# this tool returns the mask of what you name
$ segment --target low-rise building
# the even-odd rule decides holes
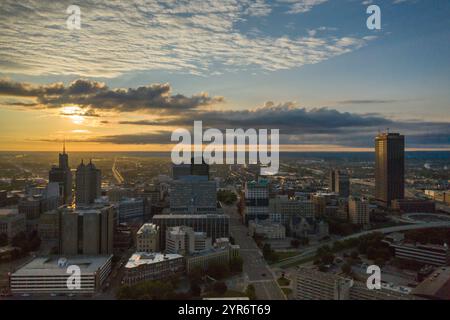
[[[125,222],[131,222],[136,221],[141,223],[144,221],[145,209],[146,203],[143,198],[124,198],[119,201],[117,208],[119,220],[120,223]]]
[[[230,261],[240,255],[240,247],[237,245],[226,244],[223,241],[219,244],[216,243],[214,248],[198,251],[186,256],[186,271],[188,274],[193,270],[199,268],[202,270],[207,270],[210,264],[215,263],[213,264],[229,265]]]
[[[253,236],[256,234],[260,235],[267,239],[276,239],[280,240],[285,239],[286,235],[286,230],[285,226],[279,223],[275,223],[268,220],[259,221],[251,220],[249,223],[249,236]]]
[[[59,294],[63,293],[70,294],[92,294],[98,291],[109,275],[111,271],[111,264],[112,256],[106,255],[104,256],[75,256],[59,257],[55,256],[45,257],[39,257],[34,259],[10,275],[10,289],[13,294]],[[75,266],[79,268],[81,280],[79,289],[68,286],[68,279],[73,273],[68,271],[69,266]]]
[[[229,228],[230,216],[223,214],[162,214],[160,215],[156,215],[152,217],[152,222],[160,227],[160,242],[161,250],[164,250],[166,242],[165,239],[167,229],[171,227],[182,226],[192,227],[195,232],[205,232],[208,237],[215,241],[216,238],[229,237]]]
[[[370,290],[365,283],[342,277],[338,275],[329,273],[321,272],[310,268],[302,267],[297,272],[295,292],[297,300],[404,300],[417,299],[414,296],[383,288]]]
[[[159,228],[157,225],[150,223],[146,223],[137,231],[136,238],[136,250],[139,252],[148,252],[146,253],[155,252],[159,252]]]
[[[401,213],[431,213],[435,212],[435,202],[430,200],[414,199],[396,199],[392,201],[392,209],[399,211]]]
[[[182,226],[175,226],[167,229],[166,234],[166,253],[176,253],[180,254],[185,255],[193,253],[197,251],[206,250],[210,249],[212,247],[212,243],[211,238],[208,238],[205,232],[195,232],[192,227]]]
[[[162,279],[182,274],[185,269],[185,263],[183,255],[175,254],[151,253],[137,252],[132,255],[125,267],[125,272],[123,280],[125,284],[131,285],[142,281]]]
[[[439,300],[450,300],[450,267],[440,267],[435,270],[415,288],[413,289],[412,294],[421,297],[428,299]]]
[[[416,243],[418,244],[408,243],[390,243],[390,247],[394,249],[394,254],[396,258],[416,261],[421,263],[434,265],[439,266],[450,265],[450,252],[449,248],[447,244],[442,245],[424,244]]]

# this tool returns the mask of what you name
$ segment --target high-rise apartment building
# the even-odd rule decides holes
[[[86,166],[83,162],[77,167],[76,174],[76,205],[84,205],[94,203],[94,200],[101,195],[101,171],[95,167],[95,166],[91,161]]]
[[[404,136],[397,133],[380,133],[375,139],[375,199],[385,206],[389,206],[392,200],[404,198],[404,159],[405,147]]]

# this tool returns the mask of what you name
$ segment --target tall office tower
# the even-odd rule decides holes
[[[169,195],[170,193],[170,207],[171,213],[182,213],[199,214],[216,213],[217,209],[217,204],[216,181],[200,180],[195,176],[188,176],[178,180],[172,181],[170,184]]]
[[[72,201],[72,174],[69,166],[68,159],[68,155],[65,151],[65,143],[63,149],[63,153],[59,155],[59,163],[58,167],[53,166],[49,172],[49,182],[58,182],[60,189],[60,194],[63,195],[63,204],[70,204]]]
[[[251,220],[264,220],[269,218],[269,188],[268,181],[264,179],[260,179],[259,181],[254,181],[246,183],[245,188],[245,203],[244,220],[246,224]]]
[[[94,203],[94,200],[101,195],[101,171],[95,167],[95,165],[90,161],[88,165],[84,165],[83,160],[77,168],[76,173],[76,205],[85,204],[89,204]]]
[[[112,254],[113,250],[113,233],[115,209],[112,205],[95,204],[86,206],[68,207],[63,207],[59,209],[61,216],[60,220],[61,225],[60,232],[60,254],[75,255],[80,254],[87,255]]]
[[[202,163],[198,164],[195,163],[195,159],[191,157],[191,163],[189,164],[185,164],[173,165],[172,168],[172,176],[174,180],[178,180],[188,176],[197,176],[201,177],[206,180],[209,180],[209,165],[202,158]]]
[[[339,194],[340,197],[349,197],[350,193],[350,182],[349,177],[347,172],[339,170],[332,170],[330,174],[330,183],[331,191]]]
[[[404,157],[405,149],[404,136],[397,133],[380,133],[375,139],[375,199],[385,206],[389,206],[392,200],[404,198]]]

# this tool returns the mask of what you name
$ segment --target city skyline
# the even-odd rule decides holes
[[[372,1],[344,1],[339,4],[328,0],[305,1],[211,1],[204,5],[199,1],[165,3],[156,1],[142,3],[96,4],[88,0],[81,5],[81,30],[67,30],[65,4],[42,1],[27,1],[20,4],[6,0],[0,12],[2,30],[0,54],[0,122],[1,126],[0,151],[59,151],[59,142],[66,140],[71,151],[171,151],[171,131],[179,127],[191,129],[194,120],[202,120],[206,128],[280,128],[280,151],[372,151],[375,134],[386,129],[406,135],[406,150],[450,150],[449,86],[449,30],[445,13],[450,7],[448,2],[438,1],[432,5],[422,0],[385,0],[377,2],[382,12],[382,30],[368,30],[366,8]]]

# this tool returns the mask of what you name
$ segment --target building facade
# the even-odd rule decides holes
[[[0,234],[6,234],[8,239],[11,240],[15,236],[20,233],[26,231],[26,219],[24,214],[20,214],[17,209],[0,209]]]
[[[95,166],[90,160],[89,164],[85,165],[83,160],[77,168],[76,173],[76,205],[85,205],[94,203],[95,199],[101,196],[101,171],[95,167]]]
[[[162,214],[152,216],[152,222],[160,227],[160,240],[161,250],[165,250],[165,240],[167,228],[179,226],[184,226],[191,227],[196,232],[205,232],[208,238],[211,238],[213,242],[216,238],[229,237],[229,228],[230,218],[228,215],[220,214]]]
[[[125,266],[125,272],[123,280],[124,284],[131,285],[143,281],[164,279],[182,274],[185,270],[185,265],[184,256],[177,254],[147,253],[134,253]]]
[[[390,206],[392,200],[404,198],[404,159],[405,147],[404,136],[397,133],[380,133],[375,139],[375,199],[381,204],[385,206]]]
[[[420,244],[400,243],[391,243],[390,247],[394,249],[394,253],[395,257],[402,259],[416,261],[421,263],[428,264],[436,266],[444,266],[450,264],[450,252],[447,244],[443,245]]]
[[[111,271],[111,265],[112,255],[104,256],[78,256],[58,257],[54,256],[46,257],[39,257],[34,259],[10,275],[10,289],[13,294],[33,294],[37,295],[46,294],[92,294],[98,292],[109,275]],[[70,289],[67,284],[68,278],[73,273],[67,272],[68,267],[73,265],[78,266],[81,272],[80,289]]]
[[[65,144],[63,148],[63,153],[59,154],[59,166],[53,166],[49,172],[49,183],[53,182],[58,183],[60,191],[59,193],[63,196],[63,204],[70,204],[72,201],[72,173],[69,164],[68,154],[65,151]]]
[[[250,220],[264,220],[269,218],[269,188],[268,181],[264,179],[260,179],[259,181],[253,181],[245,183],[245,192],[244,190],[245,201],[244,220],[247,225]]]
[[[359,199],[354,197],[350,197],[349,199],[348,206],[348,211],[349,221],[354,224],[362,225],[366,226],[370,224],[369,202],[364,199]]]
[[[137,252],[148,252],[146,253],[155,252],[159,252],[160,248],[159,241],[160,237],[159,235],[160,231],[158,226],[154,224],[150,223],[146,223],[136,232],[136,248]]]
[[[340,170],[331,170],[330,175],[330,187],[331,191],[337,193],[341,197],[342,197],[346,198],[350,196],[350,181],[348,173],[344,171]]]
[[[79,206],[74,208],[70,207],[64,207],[60,208],[61,212],[60,241],[60,254],[71,255],[82,254],[86,255],[109,254],[113,254],[113,240],[114,220],[115,210],[113,206],[100,204],[94,204],[87,206]]]

